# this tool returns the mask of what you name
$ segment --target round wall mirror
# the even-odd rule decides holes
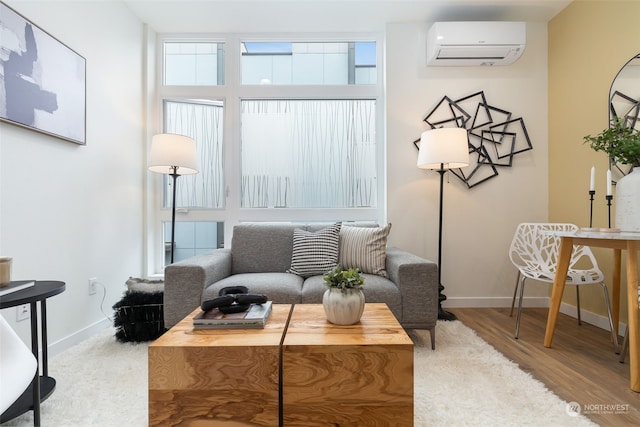
[[[619,118],[623,119],[626,126],[640,131],[640,53],[630,59],[619,71],[613,81],[610,89],[609,98],[609,121],[611,124],[614,118]],[[615,181],[629,172],[632,166],[612,163],[611,168]]]

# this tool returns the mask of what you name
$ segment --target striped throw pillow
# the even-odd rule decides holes
[[[337,265],[339,249],[339,245],[341,224],[337,223],[333,225],[314,233],[300,229],[294,229],[293,240],[293,250],[291,264],[291,268],[286,272],[295,274],[303,277],[307,277],[315,275],[322,275],[332,269]]]
[[[340,245],[339,264],[344,268],[357,268],[363,273],[375,274],[387,278],[388,276],[385,268],[386,260],[386,246],[387,238],[391,228],[390,223],[383,227],[360,227],[342,226],[340,233]]]

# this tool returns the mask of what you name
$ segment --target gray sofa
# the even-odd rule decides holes
[[[216,297],[222,287],[242,285],[248,287],[251,293],[265,294],[275,303],[299,304],[303,303],[321,303],[325,288],[321,274],[305,278],[287,272],[292,262],[294,234],[296,228],[312,232],[318,231],[327,225],[300,225],[288,223],[243,223],[234,227],[231,248],[218,249],[169,265],[165,269],[164,310],[165,327],[170,328],[200,305],[202,301]],[[437,264],[397,248],[386,247],[385,267],[388,278],[375,274],[364,274],[365,280],[364,292],[366,302],[386,303],[392,312],[404,328],[424,329],[430,330],[432,346],[435,347],[435,328],[438,310]]]

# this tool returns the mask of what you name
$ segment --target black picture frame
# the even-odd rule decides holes
[[[30,129],[81,145],[86,145],[86,59],[5,4],[0,1],[0,28],[4,29],[0,42],[0,121],[16,125]]]

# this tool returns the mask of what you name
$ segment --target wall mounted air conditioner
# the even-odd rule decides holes
[[[433,66],[482,66],[509,65],[516,61],[522,54],[525,48],[526,40],[526,22],[505,22],[471,21],[469,22],[434,22],[427,33],[427,64]]]

